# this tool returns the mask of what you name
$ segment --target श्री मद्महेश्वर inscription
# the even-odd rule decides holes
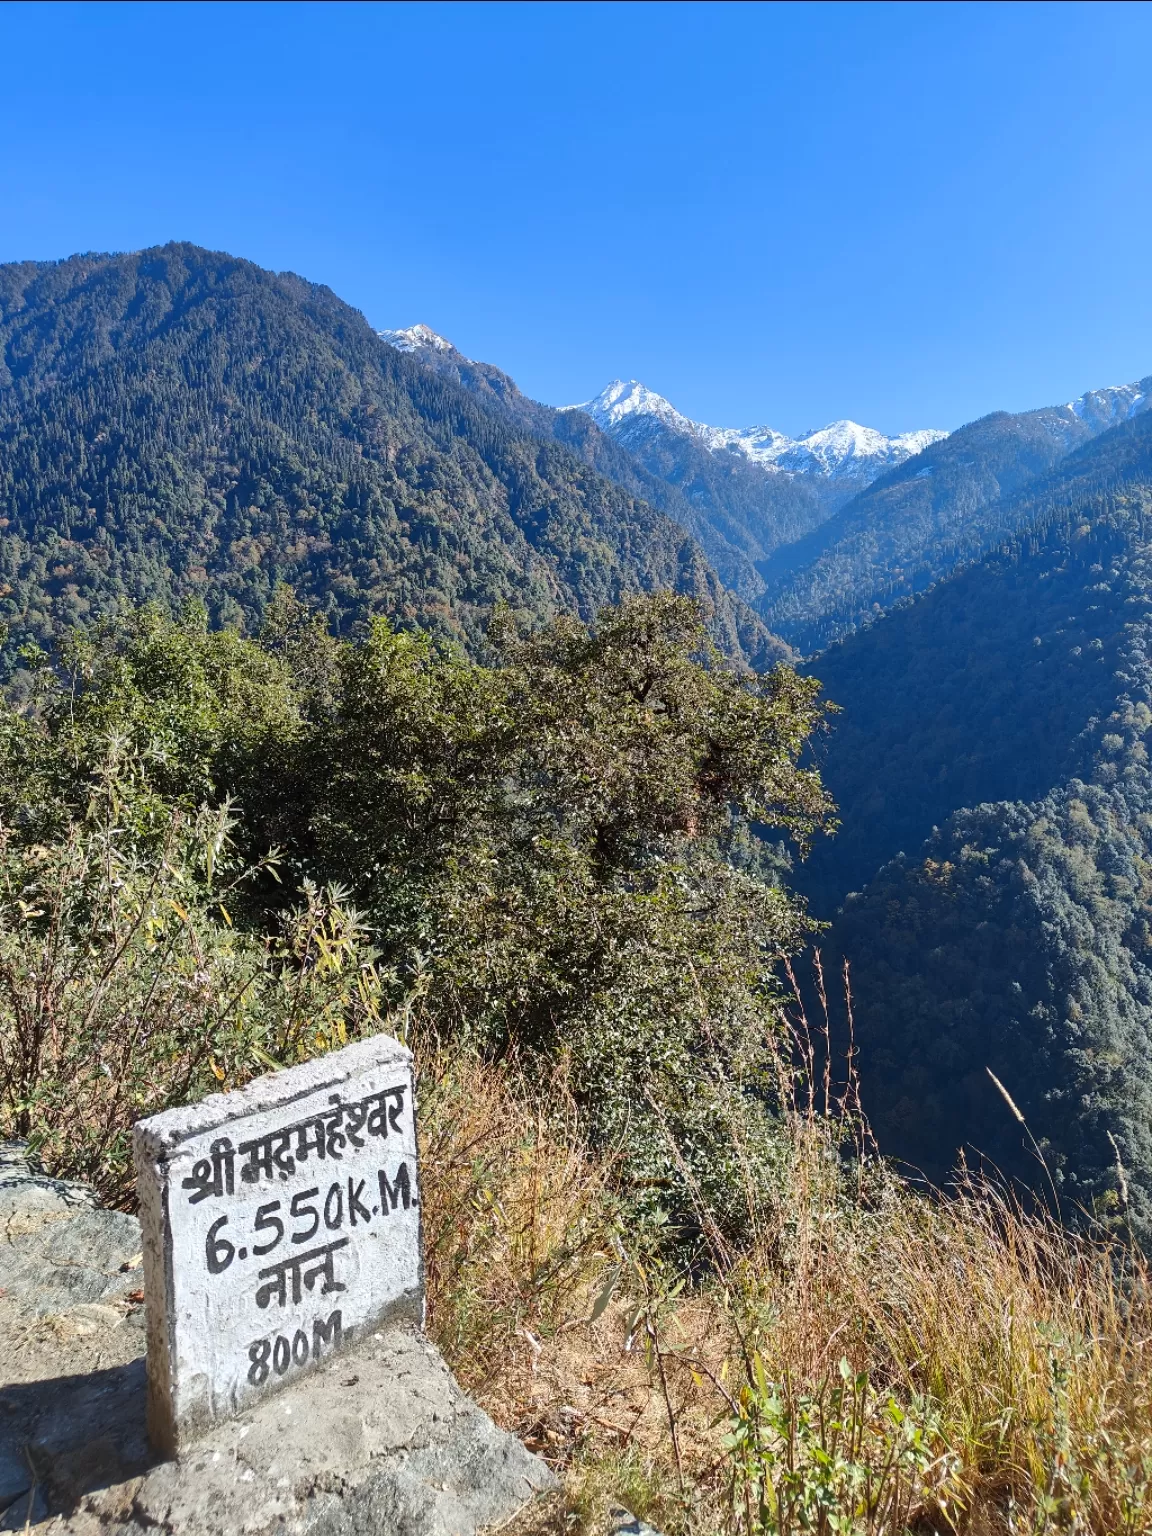
[[[190,1106],[165,1112],[137,1124],[135,1138],[148,1310],[149,1435],[159,1450],[173,1454],[192,1436],[319,1363],[370,1326],[402,1315],[422,1321],[423,1287],[411,1053],[391,1037],[379,1036]]]

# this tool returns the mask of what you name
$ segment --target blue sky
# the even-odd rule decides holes
[[[691,415],[720,425],[767,423],[792,433],[845,415],[891,431],[953,425],[996,408],[1023,409],[1152,372],[1152,99],[1152,7],[1145,4],[581,4],[9,4],[0,8],[0,261],[191,240],[326,283],[381,327],[425,321],[551,404],[584,399],[614,376],[639,377]]]

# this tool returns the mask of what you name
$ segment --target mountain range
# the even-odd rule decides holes
[[[839,420],[794,439],[767,426],[738,429],[711,427],[683,416],[665,399],[637,381],[615,380],[593,399],[572,408],[586,412],[604,430],[625,442],[648,429],[651,417],[679,435],[698,439],[712,454],[739,453],[768,472],[812,478],[832,506],[846,499],[856,490],[948,434],[936,429],[919,430],[892,437],[849,420]]]
[[[830,503],[836,505],[881,474],[949,434],[939,429],[926,429],[890,436],[848,420],[840,420],[793,438],[766,426],[737,429],[712,427],[684,416],[670,402],[638,381],[614,380],[591,400],[563,409],[580,411],[591,417],[602,431],[626,444],[644,438],[656,422],[679,436],[699,442],[713,454],[737,453],[769,473],[816,480]],[[407,328],[380,331],[381,337],[399,350],[422,357],[436,367],[438,360],[453,359],[466,366],[483,367],[464,357],[452,343],[421,322]]]
[[[603,430],[583,409],[547,407],[524,396],[508,375],[493,366],[467,358],[453,344],[423,324],[379,333],[390,346],[420,361],[425,367],[476,395],[485,405],[533,432],[562,442],[597,470],[665,512],[693,534],[727,587],[751,605],[767,590],[759,567],[775,549],[815,527],[827,514],[821,499],[804,480],[785,474],[767,474],[741,454],[716,455],[693,435],[670,431],[657,417],[644,417],[645,431],[624,442],[618,433]]]
[[[1026,489],[1054,470],[1067,455],[1148,408],[1152,378],[1136,383],[1092,391],[1067,404],[1020,413],[995,412],[958,429],[883,476],[803,538],[776,552],[773,562],[761,568],[767,587],[758,599],[759,611],[799,649],[814,653],[993,548],[1029,516]]]
[[[845,423],[797,441],[828,450],[823,461],[762,428],[741,434],[700,426],[639,384],[617,382],[580,409],[651,472],[683,484],[685,464],[735,459],[770,483],[825,491],[806,533],[778,522],[761,544],[759,609],[801,650],[841,711],[818,759],[840,809],[843,829],[791,873],[819,916],[833,920],[823,943],[826,966],[849,963],[854,1035],[864,1095],[881,1147],[941,1181],[959,1156],[987,1161],[1027,1188],[1051,1182],[1063,1216],[1115,1222],[1152,1236],[1152,715],[1152,379],[1089,392],[1070,403],[1021,413],[997,412],[951,432],[887,440]],[[839,1045],[849,1048],[848,1017],[841,1012]]]
[[[1148,749],[1152,702],[1152,416],[1144,412],[1101,434],[1012,501],[1016,532],[995,550],[880,621],[832,646],[809,664],[844,710],[822,750],[822,771],[840,807],[842,830],[793,873],[818,912],[834,920],[824,948],[849,963],[864,1094],[882,1146],[941,1179],[962,1150],[1031,1185],[1043,1177],[1031,1145],[989,1074],[1004,1084],[1041,1148],[1068,1211],[1120,1216],[1152,1234],[1152,785]]]
[[[793,439],[768,427],[716,428],[694,421],[638,381],[615,381],[589,402],[559,410],[526,401],[505,373],[469,359],[426,324],[380,333],[390,344],[511,410],[536,412],[532,427],[572,441],[575,420],[589,418],[599,427],[597,468],[665,510],[694,534],[727,586],[757,610],[772,630],[803,654],[819,651],[993,548],[1019,524],[1013,498],[1078,447],[1149,408],[1152,378],[1089,391],[1068,403],[1020,413],[996,412],[955,430],[921,429],[893,436],[844,420]],[[626,458],[610,464],[605,455],[606,439],[625,451]]]
[[[693,421],[637,381],[616,381],[580,408],[656,473],[667,472],[670,440],[703,447],[717,460],[739,455],[771,478],[785,477],[813,492],[821,509],[804,530],[797,519],[760,538],[756,570],[761,584],[750,597],[770,625],[801,652],[815,652],[994,546],[1017,525],[1008,499],[1079,446],[1146,409],[1152,396],[1152,378],[1133,383],[1093,390],[1064,405],[1015,414],[997,412],[952,432],[924,428],[892,437],[845,419],[792,439],[768,427],[716,428]]]
[[[323,287],[195,246],[172,244],[132,254],[0,265],[0,616],[10,632],[9,666],[21,641],[47,646],[72,624],[93,622],[126,603],[200,601],[213,622],[256,629],[277,583],[288,582],[341,632],[378,612],[477,648],[497,601],[535,621],[565,610],[586,615],[630,592],[669,587],[700,599],[720,647],[743,662],[759,664],[788,654],[753,612],[724,586],[684,524],[593,467],[599,445],[577,451],[383,342],[360,314]]]

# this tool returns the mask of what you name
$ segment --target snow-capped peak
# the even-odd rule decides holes
[[[1139,413],[1148,406],[1148,397],[1137,382],[1125,385],[1105,387],[1087,392],[1069,403],[1067,408],[1098,431],[1103,431]]]
[[[776,452],[775,461],[780,467],[798,470],[809,469],[809,460],[814,460],[819,467],[816,472],[832,476],[858,478],[862,475],[872,478],[885,469],[891,468],[947,436],[946,432],[936,429],[922,429],[892,436],[848,420],[839,420],[823,428],[804,434],[791,445]]]
[[[413,352],[429,349],[437,351],[453,351],[457,350],[452,343],[421,322],[405,329],[395,330],[381,330],[377,334],[390,345],[404,352]]]
[[[697,423],[682,415],[664,398],[636,380],[623,381],[616,379],[591,400],[568,408],[581,410],[590,416],[605,431],[617,426],[628,417],[636,414],[657,418],[674,431],[686,435],[697,435],[701,430]]]
[[[784,473],[869,481],[949,434],[935,429],[922,429],[892,437],[845,419],[793,439],[765,425],[740,429],[712,427],[685,417],[664,398],[636,380],[615,380],[594,398],[573,408],[586,412],[609,434],[626,437],[645,417],[654,418],[682,436],[696,438],[713,453],[736,451],[765,468]]]

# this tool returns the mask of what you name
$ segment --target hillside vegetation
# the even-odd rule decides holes
[[[638,412],[624,418],[614,430],[613,440],[648,472],[676,489],[692,510],[695,530],[720,571],[739,570],[750,596],[760,597],[765,591],[764,572],[774,552],[793,543],[823,522],[833,509],[830,488],[800,478],[765,470],[736,449],[716,454],[698,440],[673,430],[654,415]]]
[[[130,1125],[142,1116],[387,1029],[417,1050],[431,1328],[467,1386],[566,1475],[533,1536],[591,1530],[611,1496],[678,1536],[1152,1535],[1152,1315],[1145,1258],[1152,1212],[1152,413],[1103,431],[1106,409],[989,417],[908,461],[821,527],[795,484],[658,438],[616,443],[585,417],[528,402],[504,374],[450,352],[406,356],[327,290],[184,244],[145,252],[0,267],[0,866],[0,1135],[24,1137],[47,1170],[92,1180],[108,1201],[131,1206]],[[717,573],[744,594],[774,579],[771,612],[806,649],[843,634],[804,669]],[[909,1159],[935,1183],[903,1179],[884,1153]]]
[[[751,612],[726,592],[692,537],[557,442],[541,440],[381,341],[361,316],[326,289],[186,244],[129,254],[0,266],[0,615],[17,641],[48,644],[68,627],[147,600],[174,610],[186,596],[202,600],[214,622],[256,630],[277,581],[290,581],[340,632],[375,613],[477,646],[497,600],[538,621],[569,611],[584,617],[630,593],[667,587],[701,599],[717,640],[728,653],[764,664],[786,653]]]
[[[439,344],[417,345],[412,354],[431,370],[464,386],[488,407],[536,435],[561,441],[594,469],[657,508],[692,533],[727,587],[750,604],[766,590],[760,567],[774,549],[797,539],[832,510],[810,485],[782,474],[767,473],[737,452],[716,456],[701,443],[670,430],[653,416],[639,414],[624,420],[613,434],[605,433],[582,409],[556,409],[526,398],[508,375],[489,364],[472,361],[438,337]]]
[[[1054,1179],[1065,1215],[1105,1210],[1147,1232],[1152,1211],[1152,979],[1148,898],[1152,803],[1145,737],[1151,721],[1149,528],[1152,508],[1152,420],[1145,415],[1103,437],[1016,504],[1028,527],[1015,541],[883,622],[829,650],[814,666],[845,711],[822,761],[844,821],[839,838],[818,850],[800,880],[823,917],[845,902],[833,934],[835,950],[850,959],[864,1088],[882,1146],[942,1178],[962,1147],[1037,1188]],[[988,1073],[1002,1081],[1028,1125],[1024,1130]],[[1043,1146],[1048,1173],[1037,1162],[1031,1135]]]
[[[110,1199],[132,1200],[126,1131],[138,1116],[386,1028],[416,1046],[430,1329],[466,1385],[564,1474],[564,1492],[535,1515],[537,1532],[596,1531],[608,1500],[622,1500],[675,1536],[872,1536],[933,1530],[1004,1536],[1060,1530],[1145,1536],[1152,1530],[1148,1282],[1142,1261],[1120,1242],[1073,1235],[976,1181],[947,1201],[913,1194],[875,1158],[855,1088],[816,1073],[812,1039],[778,970],[810,928],[754,827],[807,842],[830,814],[820,782],[798,759],[823,718],[815,686],[786,669],[753,678],[722,664],[685,599],[633,599],[589,629],[570,619],[528,636],[500,617],[490,666],[379,621],[360,642],[338,641],[282,590],[260,642],[207,629],[202,608],[173,623],[153,611],[67,642],[53,667],[41,666],[25,707],[0,716],[0,1133],[26,1135],[48,1169],[94,1178]]]
[[[1091,410],[1092,396],[1081,416],[1068,407],[1052,407],[1014,415],[999,411],[963,427],[880,479],[811,533],[779,550],[763,571],[768,586],[758,605],[769,623],[805,654],[818,651],[985,553],[1029,523],[1043,492],[1034,497],[1029,490],[1071,453],[1088,444],[1111,424],[1107,410]]]
[[[606,611],[595,634],[568,618],[525,637],[505,611],[490,636],[493,666],[378,620],[359,642],[339,642],[286,591],[279,594],[261,644],[207,628],[202,608],[176,623],[145,611],[118,628],[70,637],[56,667],[39,669],[32,711],[0,715],[0,812],[10,928],[7,1015],[0,1000],[0,1082],[15,1129],[69,1137],[68,1163],[123,1194],[109,1169],[126,1170],[125,1127],[149,1107],[208,1087],[208,1055],[226,1082],[332,1044],[340,1029],[289,1008],[297,965],[310,986],[324,975],[304,963],[316,944],[348,947],[350,1028],[368,1027],[376,1009],[413,1008],[437,1033],[498,1057],[567,1054],[591,1134],[628,1152],[644,1188],[684,1190],[688,1167],[711,1189],[718,1209],[734,1197],[720,1113],[732,1092],[758,1124],[754,1087],[764,1063],[763,1011],[779,993],[772,962],[798,947],[809,927],[801,905],[780,886],[772,856],[750,832],[754,822],[806,842],[829,814],[819,777],[796,760],[822,716],[817,685],[782,667],[763,675],[736,673],[709,644],[693,604],[666,593]],[[116,970],[128,992],[77,1028],[68,967],[119,930],[124,905],[163,910],[170,900],[188,919],[134,927]],[[154,978],[160,1055],[110,1059],[137,967]],[[650,1134],[654,1100],[691,1149],[682,1169]],[[34,1027],[16,1000],[26,986],[36,996],[58,962],[60,993],[36,1002]],[[45,882],[52,890],[30,945],[23,904]],[[191,1077],[160,1070],[169,1042],[198,1063]],[[246,965],[256,980],[226,1009],[221,1003]],[[75,1115],[93,1141],[86,1154],[69,1128]],[[357,937],[372,933],[371,960]]]

